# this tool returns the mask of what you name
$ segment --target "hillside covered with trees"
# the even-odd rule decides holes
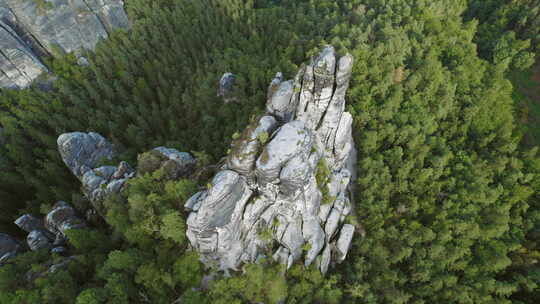
[[[536,141],[525,141],[519,102],[511,80],[531,67],[540,54],[540,5],[538,1],[422,0],[219,0],[127,0],[126,7],[132,29],[117,31],[86,55],[90,65],[78,65],[74,55],[51,58],[45,64],[58,78],[52,91],[0,89],[0,123],[3,129],[0,151],[0,232],[23,235],[12,222],[23,213],[46,215],[58,199],[71,202],[81,215],[92,208],[81,192],[80,183],[65,166],[57,149],[57,137],[64,132],[96,132],[108,138],[119,149],[119,158],[134,166],[156,145],[191,152],[197,159],[197,175],[170,180],[159,170],[151,170],[130,180],[126,191],[104,201],[103,216],[95,218],[87,228],[69,232],[69,249],[75,258],[66,268],[41,276],[49,261],[63,259],[46,251],[24,252],[0,267],[0,303],[368,303],[538,303],[540,299],[540,160]],[[231,143],[255,116],[263,113],[268,85],[277,71],[292,79],[303,63],[329,43],[342,55],[349,53],[355,58],[345,108],[353,116],[353,134],[358,154],[354,199],[355,238],[345,261],[324,275],[314,268],[297,263],[287,271],[270,259],[243,266],[243,271],[227,276],[217,274],[203,287],[200,280],[212,273],[201,264],[185,236],[187,214],[181,208],[189,197],[206,186]],[[222,73],[234,72],[236,102],[225,103],[215,94]]]

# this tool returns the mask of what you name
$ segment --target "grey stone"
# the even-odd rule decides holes
[[[309,244],[309,248],[306,254],[305,266],[309,266],[316,258],[323,248],[325,244],[325,235],[324,231],[320,225],[318,220],[316,217],[312,217],[307,220],[304,220],[302,229],[304,238],[307,242]]]
[[[110,195],[122,192],[126,187],[128,181],[135,176],[136,172],[127,162],[121,161],[118,166],[99,166],[102,161],[111,160],[114,156],[113,146],[102,136],[94,132],[87,133],[73,132],[60,135],[57,140],[59,152],[65,164],[81,182],[84,193],[98,214],[103,216],[106,211],[103,202]],[[158,147],[139,156],[139,168],[143,167],[149,172],[159,169],[164,169],[165,177],[172,180],[190,175],[195,168],[196,160],[188,153],[165,147]],[[56,224],[50,224],[54,233],[58,235]],[[74,213],[70,207],[63,212]],[[94,217],[90,213],[90,218]]]
[[[82,56],[78,58],[77,63],[78,65],[83,66],[88,66],[89,64],[88,59],[85,57]]]
[[[268,144],[264,148],[256,163],[256,174],[259,182],[264,183],[276,182],[282,169],[290,159],[296,156],[309,153],[313,144],[312,132],[306,128],[303,122],[299,121],[293,121],[282,126],[276,133]]]
[[[331,250],[329,245],[326,245],[324,249],[321,256],[320,257],[319,268],[322,273],[326,273],[328,270],[331,260]]]
[[[28,233],[29,233],[35,230],[44,229],[44,224],[42,219],[39,219],[31,215],[27,214],[25,214],[18,218],[14,223],[20,228]]]
[[[7,5],[16,16],[18,21],[24,29],[30,33],[49,53],[54,54],[57,47],[64,53],[77,52],[83,49],[93,49],[100,40],[107,38],[109,33],[115,28],[129,28],[129,23],[123,9],[123,1],[115,0],[50,0],[46,1],[22,0],[4,0]]]
[[[127,162],[123,161],[122,160],[111,178],[116,179],[128,178],[131,173],[135,172],[135,171]]]
[[[307,65],[302,66],[293,81],[286,81],[279,72],[268,87],[266,115],[251,122],[241,136],[234,140],[225,164],[217,174],[207,190],[194,194],[184,206],[190,212],[187,222],[187,236],[191,244],[201,255],[201,261],[210,267],[215,267],[226,272],[230,269],[236,270],[243,263],[255,263],[277,245],[277,249],[272,255],[273,259],[288,266],[302,259],[306,267],[314,263],[324,274],[336,262],[340,262],[345,258],[353,236],[350,225],[342,225],[352,211],[350,199],[356,156],[351,130],[352,118],[345,110],[345,96],[352,69],[352,56],[347,55],[337,59],[333,48],[329,45]],[[330,175],[327,184],[318,185],[317,176],[320,161],[325,161]],[[330,202],[322,205],[322,186],[328,191]]]
[[[223,98],[224,102],[227,103],[232,102],[230,101],[235,101],[236,99],[234,95],[234,88],[236,77],[233,73],[228,72],[223,74],[219,82],[219,86],[217,96]]]
[[[0,266],[5,263],[9,262],[9,260],[15,257],[16,257],[17,254],[14,252],[8,252],[3,255],[0,256]]]
[[[275,88],[273,86],[272,89],[276,91],[273,92],[267,104],[267,112],[275,117],[280,121],[288,121],[292,115],[292,111],[294,111],[296,105],[291,103],[291,98],[293,95],[293,81],[285,81],[278,84]]]
[[[76,258],[72,256],[73,257],[68,257],[64,258],[59,262],[51,265],[47,271],[40,275],[44,275],[54,273],[60,270],[64,269],[68,267],[70,263],[72,263]]]
[[[27,236],[27,243],[30,249],[33,251],[39,250],[44,248],[48,249],[52,248],[52,241],[50,238],[50,234],[48,233],[44,230],[35,230],[30,232]]]
[[[19,252],[21,248],[20,244],[17,240],[10,236],[6,234],[2,233],[0,233],[0,257],[2,257],[2,260],[7,259],[15,255]]]
[[[0,88],[6,88],[19,89],[27,87],[36,78],[42,73],[47,71],[47,69],[29,47],[16,32],[12,29],[10,25],[0,21]]]
[[[355,228],[353,225],[349,224],[345,224],[341,229],[339,237],[336,244],[338,251],[338,261],[340,262],[344,261],[350,248],[351,243],[353,238]]]
[[[73,173],[76,176],[81,179],[86,172],[97,167],[100,162],[106,160],[111,160],[114,154],[113,151],[113,147],[105,138],[98,134],[93,132],[88,133],[76,132],[66,133],[59,136],[57,142],[60,154],[64,162]]]
[[[62,255],[66,253],[67,251],[67,249],[65,247],[61,246],[57,247],[52,248],[50,252],[53,254],[57,254]]]
[[[203,194],[205,194],[206,193],[201,191],[202,192],[198,192],[195,194],[190,198],[188,200],[185,204],[184,207],[189,210],[198,211],[200,207],[203,196]]]
[[[246,176],[250,176],[255,167],[255,162],[260,153],[261,148],[266,142],[261,142],[264,140],[269,141],[272,133],[275,129],[277,125],[276,119],[272,116],[263,116],[257,121],[251,124],[243,133],[240,138],[234,141],[232,145],[232,150],[227,159],[227,164],[228,168]]]
[[[175,149],[163,147],[158,147],[153,149],[160,153],[165,157],[172,162],[162,164],[162,167],[166,166],[171,176],[170,177],[171,179],[175,179],[186,176],[191,174],[196,164],[196,160],[189,153],[185,152],[181,152]]]
[[[118,0],[0,0],[0,88],[11,88],[18,89],[27,87],[41,74],[48,71],[40,58],[46,55],[56,55],[73,52],[78,56],[85,50],[93,50],[99,41],[108,37],[114,29],[129,29],[129,22],[123,7],[123,1]],[[53,79],[48,77],[46,82],[38,81],[38,87],[50,87],[48,82]],[[81,56],[78,64],[87,65],[87,59]]]
[[[76,216],[75,211],[70,205],[63,201],[59,201],[54,205],[52,210],[46,215],[45,221],[45,225],[48,230],[58,236],[65,236],[65,231],[72,229],[79,229],[85,227],[86,223],[81,219]]]
[[[222,171],[215,176],[212,182],[212,187],[208,191],[202,203],[198,213],[198,226],[203,229],[219,227],[229,222],[236,203],[242,196],[247,187],[246,183],[241,179],[240,175],[235,172],[226,170],[228,171]],[[217,209],[221,211],[218,213],[213,211]]]

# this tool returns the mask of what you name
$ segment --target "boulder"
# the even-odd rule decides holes
[[[44,223],[42,219],[40,219],[28,214],[25,214],[17,219],[14,223],[20,228],[28,233],[33,232],[31,231],[37,230],[44,229]]]
[[[21,249],[20,243],[15,239],[8,235],[3,233],[0,233],[0,263],[6,262],[9,259],[15,256]]]
[[[112,159],[114,154],[113,151],[113,146],[102,136],[93,132],[88,133],[76,132],[61,134],[57,140],[58,148],[63,161],[76,177],[80,178],[81,180],[85,173],[97,167],[100,162]]]
[[[59,201],[54,205],[52,210],[46,215],[45,222],[45,227],[51,232],[58,237],[65,237],[65,231],[72,229],[78,229],[86,227],[85,221],[80,218],[76,216],[75,211],[67,202]]]
[[[217,96],[223,98],[224,102],[227,103],[237,100],[236,99],[234,95],[234,88],[236,77],[235,75],[229,72],[223,74],[219,82],[218,93],[217,91]]]
[[[60,201],[55,204],[50,212],[46,215],[45,220],[40,219],[28,214],[23,215],[16,220],[15,224],[28,233],[26,240],[29,248],[33,251],[44,249],[50,249],[52,253],[64,253],[67,249],[63,246],[67,240],[66,231],[72,229],[80,229],[86,227],[86,222],[77,216],[75,210],[66,202]]]
[[[194,194],[184,205],[189,212],[187,235],[191,245],[201,254],[201,261],[210,267],[216,267],[224,271],[237,270],[242,263],[255,263],[270,253],[273,258],[289,267],[294,263],[303,259],[306,266],[314,264],[324,273],[336,262],[344,261],[354,234],[354,226],[344,224],[352,209],[350,196],[356,158],[351,129],[352,117],[345,110],[345,96],[352,70],[353,58],[349,54],[338,58],[332,46],[327,46],[308,65],[303,65],[294,80],[285,81],[282,73],[278,73],[269,86],[267,96],[266,114],[252,121],[240,136],[234,140],[225,164],[214,178],[208,189]]]
[[[44,230],[35,230],[30,232],[27,236],[27,243],[30,249],[30,250],[34,251],[46,248],[47,249],[51,249],[53,244],[51,243],[53,243],[50,237],[50,233]]]

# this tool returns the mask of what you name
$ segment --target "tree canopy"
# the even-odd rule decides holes
[[[5,140],[0,152],[0,201],[2,230],[14,229],[8,224],[23,211],[42,213],[57,199],[70,200],[80,194],[79,184],[64,165],[55,147],[58,134],[71,131],[95,131],[110,139],[121,152],[120,158],[136,165],[137,155],[159,145],[200,153],[214,163],[225,154],[234,133],[246,127],[250,117],[263,111],[267,87],[274,74],[280,70],[290,79],[302,63],[325,44],[332,44],[341,53],[349,52],[356,58],[346,108],[354,116],[353,133],[358,151],[358,173],[354,205],[357,233],[346,261],[324,277],[316,270],[297,265],[286,272],[271,260],[245,266],[242,272],[226,278],[216,274],[204,289],[201,284],[210,274],[186,244],[183,202],[208,182],[204,178],[167,180],[159,170],[134,178],[123,195],[108,198],[105,219],[68,236],[75,258],[66,269],[28,281],[27,273],[41,273],[48,254],[36,251],[19,255],[13,264],[0,267],[0,303],[172,303],[177,300],[187,303],[332,303],[536,303],[539,299],[540,269],[537,263],[540,253],[540,162],[536,149],[523,147],[514,112],[513,86],[507,78],[508,72],[530,67],[539,46],[539,6],[536,1],[396,0],[302,0],[298,1],[246,0],[163,0],[157,1],[129,0],[126,5],[133,25],[131,31],[118,31],[87,55],[90,66],[78,66],[73,55],[49,60],[48,65],[58,77],[55,90],[47,92],[31,89],[16,91],[0,90],[0,118]],[[218,80],[225,71],[237,75],[235,91],[239,102],[224,104],[216,95]]]

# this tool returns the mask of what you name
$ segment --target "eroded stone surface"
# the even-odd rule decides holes
[[[67,239],[66,232],[72,229],[80,229],[86,227],[86,222],[76,215],[75,209],[69,204],[63,201],[60,201],[55,204],[50,212],[46,215],[44,220],[40,219],[28,214],[23,215],[15,221],[15,224],[28,233],[26,240],[29,249],[33,251],[45,249],[49,250],[53,253],[61,254],[67,251],[64,246]],[[13,255],[17,254],[16,250]]]
[[[0,264],[5,262],[16,255],[19,251],[20,251],[21,247],[18,241],[10,236],[6,234],[2,233],[0,233]]]
[[[106,197],[112,194],[122,192],[126,187],[128,180],[139,174],[151,173],[157,170],[163,170],[164,178],[172,180],[188,176],[193,172],[197,161],[188,153],[165,147],[158,147],[148,152],[139,155],[137,172],[127,162],[121,161],[117,166],[101,165],[104,161],[111,161],[115,155],[113,145],[102,136],[94,132],[87,133],[73,132],[60,135],[57,141],[59,151],[64,162],[74,175],[81,181],[84,193],[98,214],[104,215],[105,211],[102,203]]]
[[[49,53],[54,54],[56,48],[66,53],[77,52],[83,49],[93,49],[100,40],[107,38],[110,32],[116,28],[129,28],[129,22],[123,8],[123,0],[48,0],[44,1],[26,0],[3,0],[8,8],[12,11],[21,27],[31,34],[37,42],[46,49]]]
[[[235,96],[234,95],[234,87],[236,79],[236,76],[232,73],[228,72],[223,74],[219,82],[218,93],[217,91],[217,96],[223,98],[224,103],[228,103],[236,100]]]
[[[282,73],[278,73],[269,86],[267,97],[267,114],[252,122],[239,138],[234,141],[225,166],[214,178],[208,190],[199,192],[189,199],[185,206],[189,211],[187,236],[193,247],[200,252],[204,263],[222,270],[237,269],[243,263],[255,262],[265,256],[271,256],[289,267],[295,262],[303,259],[305,266],[314,264],[325,274],[332,263],[344,261],[354,233],[354,225],[343,224],[352,210],[350,199],[350,180],[354,175],[355,151],[351,130],[352,116],[344,111],[345,95],[352,70],[353,58],[349,54],[337,59],[334,49],[328,45],[311,63],[302,67],[294,80],[284,81]]]
[[[58,55],[58,53],[69,53],[73,52],[78,56],[85,50],[93,50],[99,41],[107,38],[114,29],[121,28],[125,29],[129,28],[129,22],[123,7],[124,3],[120,0],[0,0],[0,88],[8,88],[19,89],[27,87],[41,74],[48,71],[40,58],[45,55]]]
[[[41,63],[39,58],[33,53],[33,51],[11,27],[11,26],[0,19],[0,88],[5,88],[18,89],[26,87],[36,78],[48,69]]]
[[[51,239],[50,235],[51,234],[44,230],[32,230],[27,236],[27,243],[30,249],[30,250],[34,251],[42,249],[51,249],[53,245],[53,240],[55,239]]]
[[[113,151],[113,146],[102,136],[93,132],[88,133],[76,132],[61,134],[57,140],[59,151],[64,162],[74,175],[81,178],[89,171],[97,167],[100,162],[111,160],[114,154]]]
[[[28,214],[25,214],[17,219],[14,223],[20,228],[28,233],[29,233],[35,230],[44,229],[44,225],[43,220]]]

